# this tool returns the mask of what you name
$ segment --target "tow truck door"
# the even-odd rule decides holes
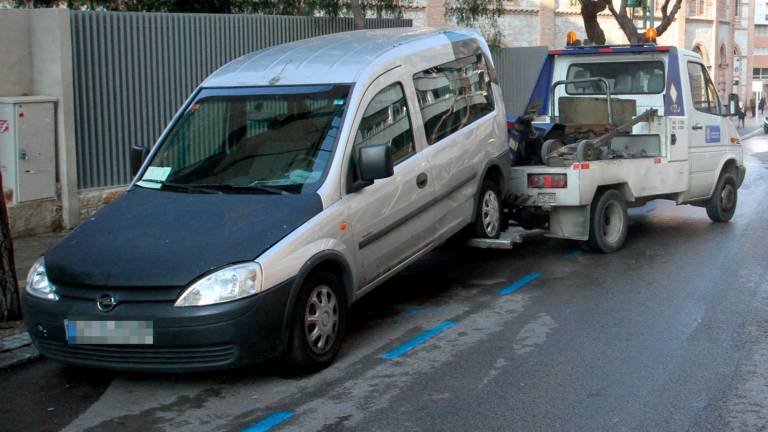
[[[705,67],[700,61],[687,60],[684,68],[688,76],[688,89],[689,95],[686,99],[690,101],[689,119],[687,131],[688,135],[688,152],[690,176],[688,198],[704,198],[709,194],[720,161],[724,128],[719,100],[713,84],[709,77]]]

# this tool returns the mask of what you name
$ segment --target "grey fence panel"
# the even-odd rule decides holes
[[[529,47],[500,48],[492,50],[492,57],[502,91],[507,114],[522,115],[529,97],[536,83],[541,66],[548,53],[547,48],[542,46]]]
[[[294,17],[281,16],[90,12],[74,11],[71,18],[75,105],[75,125],[78,171],[78,187],[82,189],[120,185],[130,181],[129,152],[132,144],[152,144],[186,98],[202,80],[223,64],[246,53],[278,44],[321,35],[352,30],[354,26],[352,18]],[[413,21],[405,19],[367,19],[366,28],[410,27]]]

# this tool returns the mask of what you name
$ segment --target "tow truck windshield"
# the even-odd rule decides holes
[[[177,190],[184,186],[190,192],[217,190],[223,193],[299,193],[318,188],[334,151],[349,90],[349,85],[314,85],[310,86],[277,86],[257,88],[217,89],[204,89],[174,125],[166,137],[137,185],[144,188]]]

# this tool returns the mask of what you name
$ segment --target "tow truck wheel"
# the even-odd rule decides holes
[[[330,365],[338,354],[344,333],[346,321],[346,306],[343,294],[343,288],[337,277],[332,272],[322,270],[309,274],[298,293],[294,309],[290,343],[290,360],[299,370],[314,371],[322,369]]]
[[[596,149],[594,145],[591,141],[585,139],[578,142],[577,145],[576,156],[576,160],[579,162],[589,161],[597,159],[596,154]]]
[[[474,230],[475,236],[481,238],[497,238],[499,237],[502,220],[502,210],[499,189],[493,181],[489,180],[484,180],[478,197]]]
[[[737,203],[737,182],[733,174],[725,171],[720,177],[715,188],[713,195],[707,203],[706,207],[707,213],[710,219],[715,222],[728,222],[734,215]]]
[[[623,195],[614,189],[609,189],[602,192],[595,197],[592,204],[590,214],[590,230],[588,243],[593,250],[604,253],[610,253],[616,251],[622,247],[626,239],[628,224],[627,206]]]

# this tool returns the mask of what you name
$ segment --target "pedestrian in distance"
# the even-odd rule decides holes
[[[745,125],[745,121],[746,113],[744,108],[743,103],[740,103],[738,107],[738,128],[743,128]]]
[[[759,110],[761,114],[761,116],[764,112],[764,110],[766,102],[765,97],[761,97],[760,101],[759,102]]]
[[[750,100],[750,104],[749,108],[751,112],[752,118],[755,118],[756,116],[756,101],[754,95]]]

